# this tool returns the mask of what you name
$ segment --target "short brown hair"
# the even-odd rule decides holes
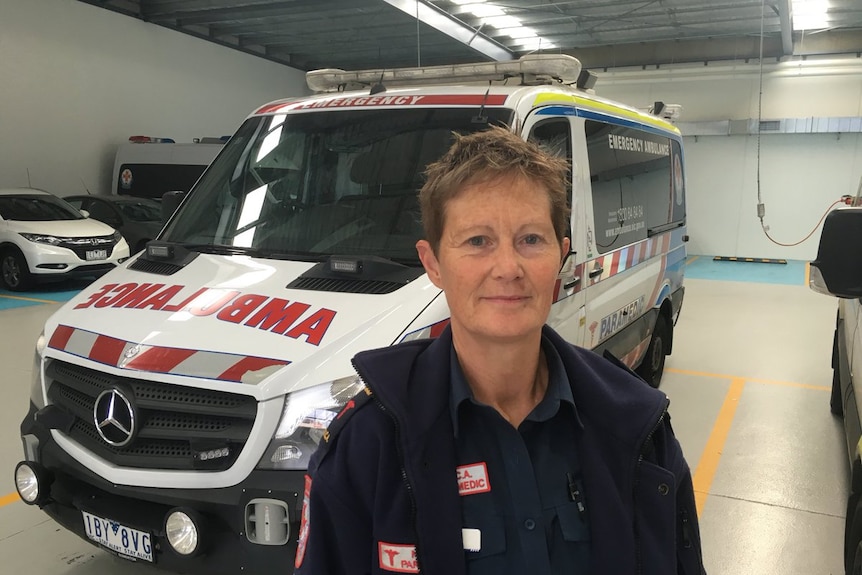
[[[554,156],[544,151],[535,143],[526,141],[505,127],[494,126],[489,129],[465,135],[454,134],[455,140],[449,150],[437,161],[429,165],[425,171],[426,181],[418,194],[425,237],[436,254],[442,236],[447,202],[459,195],[467,185],[491,181],[506,175],[518,176],[540,184],[546,189],[550,201],[551,217],[557,240],[561,243],[566,234],[569,220],[569,208],[567,204],[567,188],[569,165],[565,159]]]

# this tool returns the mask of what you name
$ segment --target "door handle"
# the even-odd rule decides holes
[[[570,289],[574,287],[581,282],[581,280],[580,276],[577,276],[572,278],[572,280],[564,284],[563,287],[566,290]]]
[[[592,279],[602,274],[604,270],[603,267],[599,267],[601,268],[596,268],[590,271],[589,274],[589,278]]]

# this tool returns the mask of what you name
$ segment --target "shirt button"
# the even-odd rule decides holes
[[[536,525],[535,521],[531,519],[527,519],[524,523],[525,528],[532,531],[535,527]]]

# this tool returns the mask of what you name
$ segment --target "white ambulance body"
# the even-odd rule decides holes
[[[437,85],[387,89],[378,93],[340,91],[271,103],[247,118],[147,251],[81,292],[50,319],[36,348],[30,412],[21,426],[26,458],[15,472],[23,499],[40,506],[66,528],[125,557],[186,573],[262,573],[292,565],[307,462],[331,419],[361,385],[350,363],[357,352],[414,338],[435,336],[447,325],[446,299],[424,274],[413,247],[422,234],[416,198],[425,166],[449,148],[452,131],[467,132],[502,123],[572,162],[571,253],[560,270],[549,324],[575,344],[615,354],[657,386],[682,301],[686,230],[681,136],[670,123],[556,81],[544,83],[540,73],[523,75],[536,85]],[[579,77],[577,59],[560,57],[524,59],[507,65],[561,66],[564,79]],[[316,87],[330,78],[321,72]]]

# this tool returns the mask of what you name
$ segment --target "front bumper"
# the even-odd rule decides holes
[[[48,473],[47,501],[40,506],[50,516],[64,527],[90,543],[85,531],[82,510],[152,535],[154,567],[170,571],[193,574],[224,575],[266,573],[291,569],[295,555],[304,481],[304,471],[254,471],[242,483],[228,488],[199,490],[128,486],[109,483],[82,466],[54,442],[50,430],[36,420],[37,409],[31,402],[30,410],[20,427],[28,459],[40,464]],[[286,503],[289,510],[289,528],[288,543],[281,545],[267,545],[250,542],[248,534],[248,505],[252,500],[276,500]],[[181,556],[172,550],[165,537],[164,522],[168,512],[177,507],[192,509],[201,517],[201,552],[190,557]]]
[[[123,239],[108,250],[107,259],[87,261],[78,256],[74,251],[65,247],[34,243],[22,244],[18,246],[22,251],[28,264],[29,271],[33,274],[35,279],[52,277],[61,278],[95,276],[106,273],[124,261],[129,258],[129,246]]]

